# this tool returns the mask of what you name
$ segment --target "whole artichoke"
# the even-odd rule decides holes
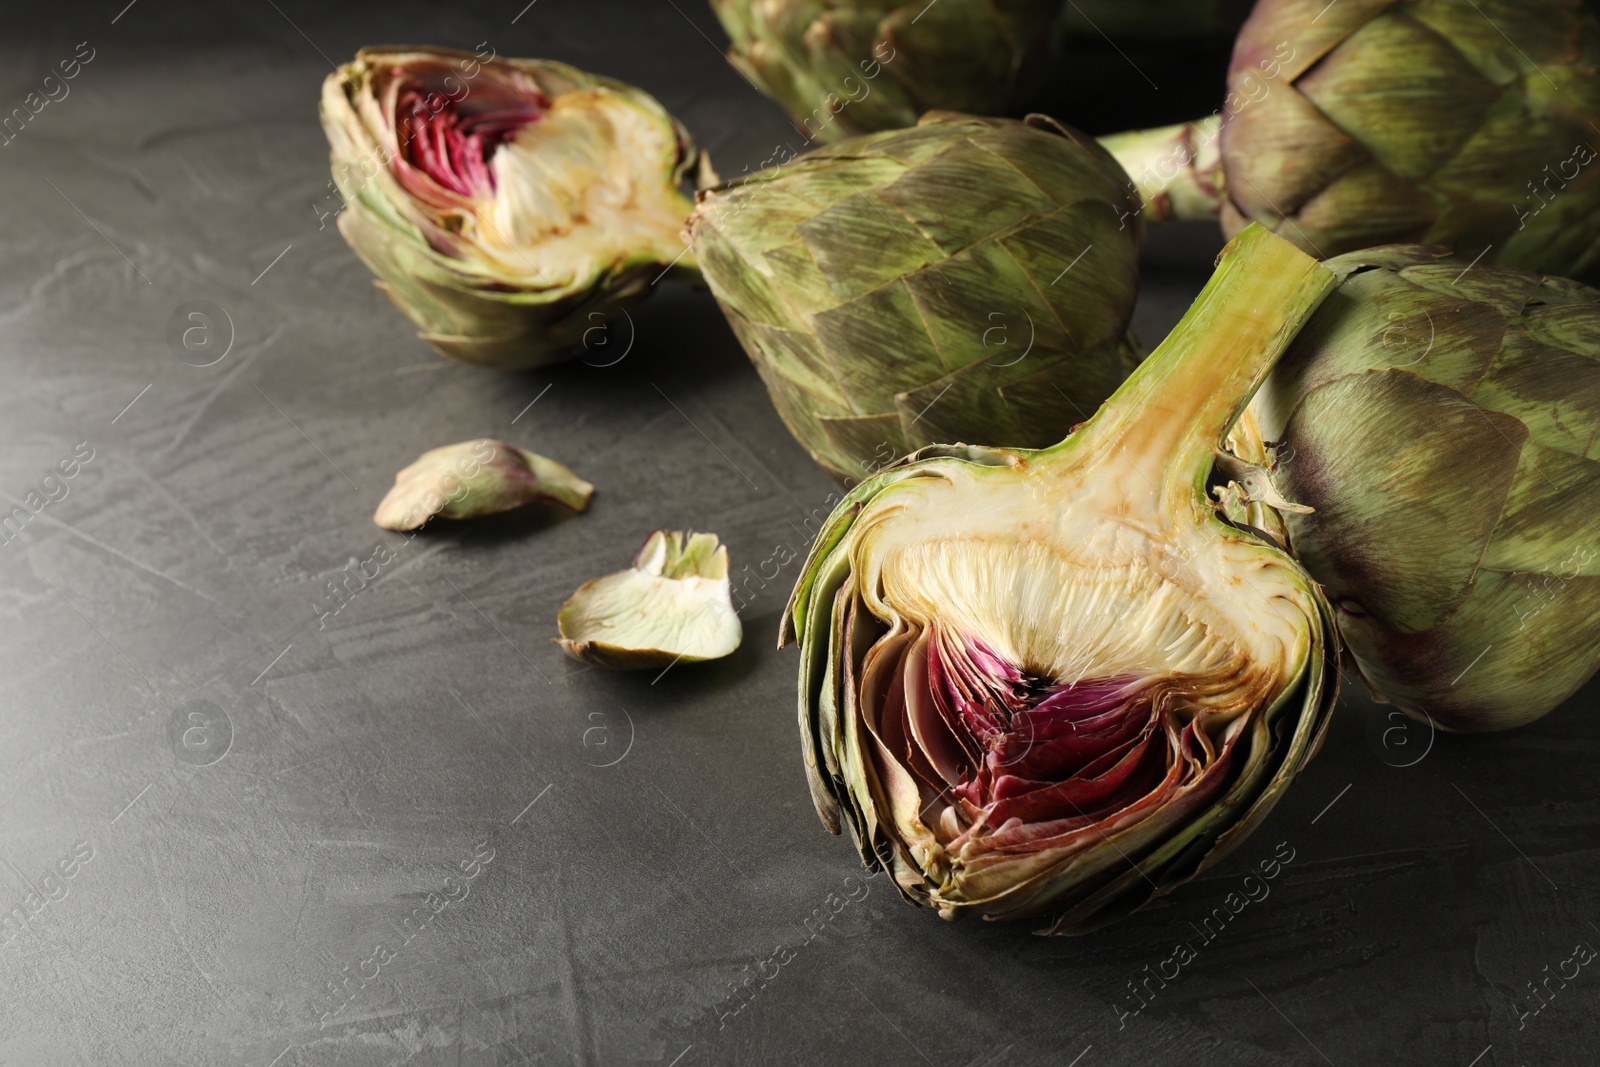
[[[911,126],[926,110],[949,109],[992,114],[1011,113],[1029,94],[1050,54],[1051,27],[1063,0],[1011,0],[998,4],[977,0],[795,0],[712,0],[712,6],[732,42],[726,55],[735,68],[788,112],[808,139],[827,142],[862,133]]]
[[[838,475],[859,477],[920,446],[941,441],[1043,447],[1089,416],[1124,378],[1136,359],[1122,342],[1134,305],[1141,234],[1136,203],[1114,161],[1093,140],[1039,116],[1023,122],[935,112],[911,129],[870,135],[809,152],[789,162],[702,192],[687,231],[706,281],[760,373],[785,424],[818,461]]]
[[[630,86],[549,61],[503,59],[443,49],[368,49],[325,80],[320,115],[330,143],[335,183],[345,203],[337,222],[341,233],[427,342],[450,358],[501,368],[528,368],[566,358],[587,332],[647,294],[651,283],[671,265],[686,263],[679,230],[691,206],[679,186],[696,156],[685,132],[653,98]]]
[[[1219,211],[1228,234],[1255,220],[1322,258],[1388,242],[1423,241],[1451,246],[1464,258],[1569,274],[1594,263],[1600,244],[1600,167],[1594,166],[1600,134],[1600,20],[1584,0],[1259,0],[1236,41],[1218,138],[1215,121],[1106,139],[1140,186],[1154,217],[1196,217]]]
[[[1267,440],[1281,442],[1274,482],[1284,496],[1315,511],[1285,516],[1291,548],[1332,599],[1345,643],[1375,694],[1450,731],[1481,731],[1522,725],[1553,709],[1600,667],[1600,292],[1572,282],[1509,269],[1439,263],[1428,249],[1386,248],[1339,257],[1327,265],[1349,276],[1296,339],[1257,397],[1253,411]]]
[[[1327,603],[1294,560],[1252,528],[1223,520],[1205,490],[1220,440],[1294,331],[1336,281],[1333,274],[1280,239],[1254,227],[1224,251],[1217,273],[1184,320],[1094,417],[1059,444],[1041,451],[935,446],[873,476],[848,493],[819,533],[786,613],[786,632],[801,642],[799,722],[813,800],[826,827],[849,826],[867,866],[886,866],[906,899],[951,917],[972,911],[993,919],[1053,916],[1049,932],[1078,933],[1113,921],[1213,864],[1257,825],[1318,746],[1337,690],[1337,642]]]

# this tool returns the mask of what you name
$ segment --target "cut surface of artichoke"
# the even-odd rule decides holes
[[[661,182],[658,161],[677,150],[670,129],[650,120],[605,88],[567,92],[553,97],[548,110],[513,133],[488,162],[494,185],[488,196],[475,196],[463,235],[475,238],[467,247],[491,269],[531,283],[562,287],[626,256],[643,254],[669,261],[684,249],[680,233],[687,211],[681,194]]]
[[[452,358],[504,368],[528,367],[565,359],[598,326],[650,292],[651,283],[667,271],[697,273],[678,233],[691,206],[681,187],[698,157],[685,130],[651,97],[634,87],[555,62],[481,57],[440,48],[368,48],[326,80],[320,112],[332,151],[334,177],[346,205],[337,218],[340,232],[378,278],[380,286],[418,326],[421,337]]]
[[[799,715],[813,798],[826,826],[849,825],[867,863],[888,867],[905,897],[952,917],[968,909],[996,919],[1052,915],[1051,932],[1081,932],[1117,919],[1214,862],[1255,826],[1315,749],[1334,699],[1337,649],[1328,607],[1306,573],[1273,543],[1222,518],[1206,493],[1214,450],[1294,331],[1334,283],[1333,274],[1257,227],[1225,251],[1218,273],[1182,324],[1093,418],[1060,444],[1039,451],[935,446],[869,479],[849,494],[822,530],[791,601],[786,632],[802,642]]]

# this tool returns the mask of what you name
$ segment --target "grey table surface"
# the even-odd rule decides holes
[[[1037,939],[1028,927],[946,922],[906,905],[817,822],[805,791],[793,721],[794,652],[771,647],[793,572],[761,563],[797,548],[834,485],[788,437],[707,293],[670,284],[575,363],[545,372],[502,375],[442,361],[417,339],[324,218],[331,193],[314,100],[330,65],[366,43],[411,41],[566,59],[652,90],[734,174],[798,136],[722,62],[720,29],[699,0],[355,5],[253,0],[220,11],[157,0],[109,0],[7,12],[0,103],[9,112],[61,60],[92,53],[71,85],[0,151],[0,493],[15,504],[73,451],[93,456],[0,556],[0,904],[29,918],[0,938],[0,1062],[7,1064],[836,1064],[1566,1065],[1600,1063],[1600,972],[1550,982],[1580,944],[1597,945],[1597,686],[1521,732],[1490,738],[1428,737],[1349,690],[1322,753],[1256,836],[1210,873],[1119,926],[1083,939]],[[725,661],[653,675],[582,670],[551,643],[557,606],[581,581],[622,566],[648,531],[665,526],[716,530],[754,591],[744,647]],[[396,471],[426,448],[489,434],[568,461],[599,487],[587,516],[532,511],[407,538],[377,530],[369,516]],[[1207,226],[1153,233],[1137,326],[1158,339],[1198,289],[1221,239]],[[1120,106],[1173,118],[1204,107],[1209,85],[1111,60],[1066,117],[1093,125]],[[168,337],[175,312],[196,300],[226,312],[227,356],[204,368],[178,359]],[[1169,981],[1149,981],[1231,892],[1256,898]],[[326,583],[385,546],[395,559],[339,612],[324,619]],[[1272,856],[1291,856],[1266,883],[1245,878]]]

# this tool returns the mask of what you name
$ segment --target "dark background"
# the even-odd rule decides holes
[[[0,909],[41,891],[56,897],[0,948],[0,1062],[7,1064],[755,1064],[983,1065],[1592,1065],[1599,1057],[1600,962],[1587,966],[1536,1013],[1527,990],[1600,935],[1596,890],[1596,686],[1528,729],[1492,738],[1431,737],[1348,690],[1323,752],[1255,837],[1213,871],[1121,925],[1084,939],[1036,939],[1027,925],[950,924],[905,905],[817,823],[805,791],[793,721],[795,654],[771,647],[796,563],[770,581],[745,613],[746,644],[726,661],[654,675],[586,671],[550,644],[557,606],[581,581],[620,568],[653,528],[714,529],[730,546],[738,580],[784,545],[798,550],[833,484],[786,434],[707,293],[668,285],[579,363],[510,376],[436,358],[385,300],[317,207],[329,204],[326,146],[314,113],[321,79],[363,43],[422,43],[564,59],[654,92],[733,175],[799,136],[721,60],[722,33],[701,0],[423,5],[254,0],[226,6],[115,0],[7,11],[0,53],[0,111],[9,111],[84,40],[95,57],[0,155],[0,495],[15,504],[82,441],[95,457],[0,556]],[[599,487],[583,518],[538,509],[404,539],[369,521],[393,474],[427,448],[490,434],[566,461]],[[1216,106],[1226,54],[1087,56],[1056,110],[1093,131],[1200,115]],[[1138,331],[1158,340],[1200,286],[1221,240],[1210,226],[1152,233]],[[1131,992],[1263,859],[1292,852],[1293,862],[1139,1013]],[[227,357],[203,369],[179,361],[166,333],[176,308],[203,299],[224,310],[234,333]],[[399,558],[320,630],[325,583],[383,544]]]

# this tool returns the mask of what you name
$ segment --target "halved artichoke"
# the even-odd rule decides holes
[[[1213,864],[1256,826],[1317,748],[1336,694],[1337,642],[1328,608],[1312,579],[1263,533],[1224,520],[1206,491],[1219,443],[1291,336],[1335,282],[1334,275],[1278,238],[1253,227],[1224,250],[1216,274],[1179,326],[1094,417],[1061,443],[1040,451],[937,445],[877,474],[848,493],[819,534],[787,610],[784,636],[801,642],[799,722],[812,798],[827,828],[849,827],[868,867],[886,867],[907,899],[951,917],[970,911],[995,920],[1052,915],[1048,933],[1078,933],[1112,922]]]
[[[324,81],[321,118],[331,146],[334,180],[347,205],[337,221],[342,234],[424,339],[450,358],[511,370],[566,359],[587,331],[642,297],[670,265],[693,272],[678,231],[691,207],[680,186],[697,156],[684,129],[651,97],[631,86],[550,61],[488,58],[442,49],[368,47]]]
[[[679,662],[699,662],[723,657],[736,650],[742,638],[742,626],[731,602],[727,551],[714,534],[656,531],[646,540],[631,569],[584,583],[563,606],[558,616],[559,644],[572,658],[595,666],[619,670],[669,666]]]

